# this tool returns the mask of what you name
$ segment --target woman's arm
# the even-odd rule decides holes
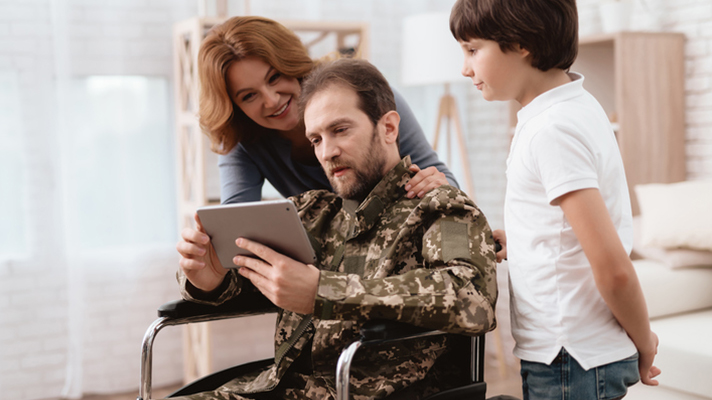
[[[591,266],[596,285],[604,300],[618,321],[632,340],[640,353],[639,370],[642,383],[649,385],[658,385],[657,381],[652,379],[661,372],[653,363],[658,344],[657,336],[651,331],[646,303],[634,268],[620,240],[598,188],[573,191],[563,195],[557,200],[574,231]]]
[[[430,167],[434,167],[440,172],[444,174],[449,184],[455,187],[460,188],[452,173],[444,163],[440,161],[437,154],[427,140],[423,131],[409,106],[403,97],[399,92],[392,88],[394,93],[397,111],[401,118],[399,126],[399,147],[401,158],[410,154],[412,163],[424,170]]]
[[[221,203],[223,204],[244,202],[261,200],[264,178],[255,163],[248,155],[244,147],[239,144],[227,154],[218,156],[218,166],[220,175],[221,195]]]

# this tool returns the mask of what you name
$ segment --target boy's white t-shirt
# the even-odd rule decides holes
[[[580,74],[570,73],[571,82],[541,94],[518,112],[518,122],[507,162],[507,183],[504,218],[508,252],[512,330],[516,343],[514,354],[524,360],[550,364],[563,346],[586,370],[635,355],[635,345],[616,320],[597,289],[590,265],[576,237],[561,208],[551,203],[563,194],[586,188],[598,188],[625,249],[629,254],[632,247],[632,217],[629,194],[622,161],[616,139],[610,123],[602,107],[582,86],[584,79]]]

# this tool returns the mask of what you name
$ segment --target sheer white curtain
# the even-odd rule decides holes
[[[155,316],[156,306],[179,296],[175,279],[177,229],[171,87],[171,20],[194,14],[194,1],[150,3],[136,0],[118,2],[102,11],[100,2],[61,0],[17,2],[0,1],[0,13],[9,18],[0,41],[0,399],[79,398],[82,394],[136,390],[138,383],[140,344],[143,333]],[[179,381],[182,376],[179,331],[165,333],[157,350],[156,384]],[[147,42],[161,53],[157,56],[134,50]],[[114,25],[114,32],[102,22],[102,18]],[[112,12],[125,16],[126,20],[118,19]],[[125,33],[137,30],[135,37]]]

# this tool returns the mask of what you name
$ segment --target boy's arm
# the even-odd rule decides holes
[[[613,314],[632,340],[640,353],[639,368],[642,383],[649,385],[658,385],[657,381],[652,379],[661,372],[653,363],[658,343],[657,336],[651,331],[646,303],[634,268],[622,244],[598,189],[593,188],[575,191],[562,195],[557,201],[574,231],[592,268],[594,278],[598,289]]]

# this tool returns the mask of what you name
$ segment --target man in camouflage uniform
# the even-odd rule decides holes
[[[236,257],[234,261],[241,269],[223,269],[215,256],[206,255],[206,267],[194,269],[183,267],[179,277],[184,299],[217,304],[256,288],[280,308],[275,336],[275,365],[234,380],[215,391],[192,395],[191,399],[333,399],[335,395],[335,365],[341,351],[358,338],[359,327],[370,318],[389,319],[456,334],[477,335],[495,328],[494,306],[497,298],[494,243],[484,215],[465,194],[452,186],[442,186],[427,193],[424,198],[407,199],[404,187],[412,176],[409,157],[399,158],[397,140],[399,119],[390,87],[377,69],[365,61],[343,59],[320,67],[302,84],[302,105],[307,135],[337,194],[326,191],[310,191],[292,198],[318,253],[317,266],[305,265],[250,240],[238,239],[235,244],[256,254],[260,258]],[[386,398],[417,399],[452,386],[453,366],[447,362],[452,338],[442,335],[361,351],[352,365],[350,386],[353,399]]]

